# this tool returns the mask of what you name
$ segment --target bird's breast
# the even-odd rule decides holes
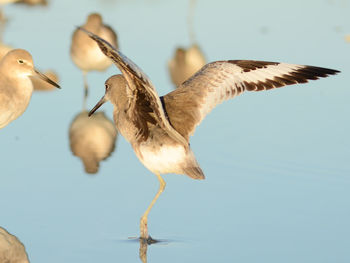
[[[24,78],[14,79],[7,79],[7,86],[0,90],[0,99],[1,103],[0,108],[0,128],[2,128],[12,121],[16,119],[23,114],[29,104],[33,89],[32,81],[27,77]],[[0,81],[1,84],[1,78]],[[20,83],[20,85],[17,84]]]

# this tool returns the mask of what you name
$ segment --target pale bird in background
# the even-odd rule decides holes
[[[1,7],[1,3],[0,5],[0,42],[2,42],[3,36],[5,30],[6,24],[8,20],[5,15]]]
[[[77,29],[73,33],[71,45],[70,52],[71,57],[76,66],[82,71],[85,91],[85,98],[87,97],[88,91],[88,87],[86,74],[90,71],[103,71],[107,69],[112,63],[100,50],[97,44],[81,31]],[[118,48],[117,36],[113,29],[109,26],[104,24],[101,15],[97,13],[93,13],[89,15],[85,24],[80,27],[84,28],[106,40],[114,46],[112,47]]]
[[[111,58],[123,75],[115,75],[106,80],[105,85],[106,89],[105,94],[89,114],[93,114],[103,103],[109,100],[114,106],[114,118],[117,129],[131,144],[139,160],[152,172],[157,176],[160,183],[159,190],[141,219],[140,225],[141,239],[152,243],[152,238],[148,235],[147,221],[148,213],[165,187],[165,182],[160,175],[169,173],[184,174],[194,179],[204,179],[204,175],[189,145],[189,137],[194,134],[195,129],[213,108],[224,101],[235,97],[246,91],[261,91],[298,83],[302,83],[335,74],[340,71],[325,68],[274,62],[239,60],[218,61],[207,64],[188,80],[181,84],[178,88],[160,98],[150,80],[140,68],[106,41],[88,31],[81,29],[97,42],[104,53]]]
[[[19,117],[26,109],[29,103],[32,94],[33,88],[31,77],[38,77],[56,87],[59,88],[59,85],[34,68],[32,56],[26,51],[22,49],[14,49],[7,53],[0,61],[0,129],[4,127],[12,121]]]
[[[0,227],[0,262],[3,263],[29,263],[28,255],[27,254],[24,246],[17,237],[11,234],[4,229],[5,228]]]
[[[348,43],[350,43],[350,35],[346,35],[345,37],[345,41]]]
[[[46,0],[18,0],[20,1],[16,1],[16,3],[24,4],[33,6],[34,5],[39,5],[46,6],[48,5],[48,1]]]
[[[190,77],[200,69],[206,64],[206,60],[203,53],[197,44],[194,44],[187,49],[180,47],[176,49],[174,56],[168,63],[168,67],[172,83],[177,87]]]
[[[9,51],[13,49],[14,48],[10,46],[5,44],[0,41],[0,59],[4,57]]]
[[[114,151],[117,138],[117,131],[112,121],[107,118],[103,112],[99,112],[96,116],[88,117],[88,112],[83,111],[75,117],[70,126],[69,133],[70,147],[73,154],[81,159],[84,165],[86,173],[93,174],[97,173],[99,168],[99,163],[109,157]]]
[[[48,4],[47,0],[0,0],[0,5],[3,5],[11,3],[17,3],[29,5],[31,6],[38,5],[46,6]]]

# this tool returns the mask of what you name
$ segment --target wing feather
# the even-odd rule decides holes
[[[90,38],[96,41],[103,53],[112,60],[122,73],[126,80],[130,89],[129,113],[131,114],[131,118],[137,127],[143,127],[140,130],[139,138],[143,140],[147,139],[148,134],[149,134],[147,122],[154,123],[154,118],[144,113],[151,110],[154,114],[155,119],[158,125],[166,131],[170,137],[184,145],[188,144],[184,137],[179,134],[170,124],[165,114],[159,97],[152,83],[145,73],[134,63],[109,43],[96,35],[78,26],[78,28],[88,34]],[[143,119],[146,115],[147,119]],[[146,105],[148,107],[142,107]]]
[[[169,93],[163,97],[165,109],[173,126],[183,137],[187,138],[194,133],[196,127],[214,107],[224,101],[235,97],[245,91],[258,91],[267,90],[293,84],[306,82],[338,73],[339,71],[325,68],[274,62],[242,60],[229,60],[213,62],[206,65],[194,75],[175,90]]]

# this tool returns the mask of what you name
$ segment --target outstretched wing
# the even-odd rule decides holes
[[[142,140],[147,139],[149,132],[147,122],[154,124],[156,123],[161,127],[175,140],[185,145],[189,144],[169,123],[166,117],[159,97],[152,83],[145,73],[134,63],[119,51],[114,48],[111,44],[94,34],[78,26],[78,28],[88,34],[92,39],[96,41],[103,53],[112,60],[122,73],[128,84],[130,94],[129,109],[130,117],[139,130],[138,138]]]
[[[258,91],[271,89],[298,83],[305,83],[309,80],[313,80],[338,73],[340,71],[325,68],[272,62],[244,60],[231,60],[227,61],[219,61],[207,64],[193,76],[182,84],[175,90],[161,98],[164,102],[164,106],[167,114],[172,125],[183,137],[187,138],[194,133],[195,128],[214,107],[225,100],[235,97],[245,91]]]

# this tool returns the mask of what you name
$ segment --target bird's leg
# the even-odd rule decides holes
[[[148,215],[151,209],[160,195],[164,191],[166,184],[163,178],[158,174],[156,174],[157,177],[159,181],[160,185],[159,184],[159,189],[157,193],[145,212],[141,218],[140,223],[140,238],[144,240],[151,241],[151,239],[148,233],[147,222]]]
[[[83,107],[83,110],[86,110],[86,103],[88,95],[88,89],[87,76],[87,72],[85,71],[83,71],[83,75],[84,89]]]

